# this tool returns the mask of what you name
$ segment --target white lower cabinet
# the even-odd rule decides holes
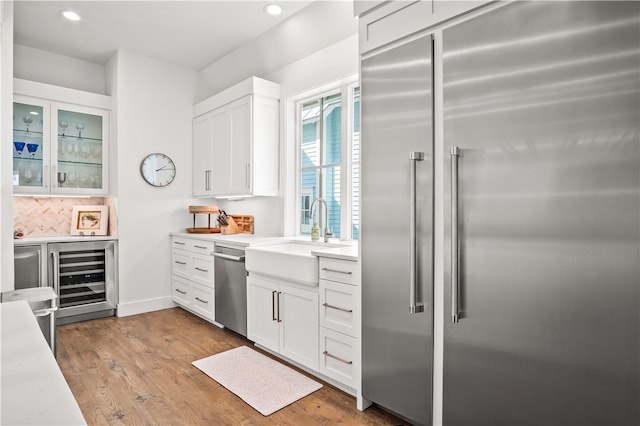
[[[210,254],[214,248],[213,242],[174,236],[172,240],[172,297],[174,302],[195,314],[209,321],[214,322],[214,259]]]
[[[321,326],[320,331],[320,351],[321,357],[320,361],[319,372],[356,390],[358,375],[356,370],[359,364],[357,361],[357,349],[358,339],[332,330]]]
[[[173,274],[172,279],[172,296],[174,301],[179,304],[184,306],[189,305],[192,298],[192,284],[188,282],[188,280],[179,277]]]
[[[318,292],[304,289],[299,286],[280,283],[250,275],[247,279],[247,310],[248,314],[247,337],[255,343],[313,370],[318,371],[319,350],[318,345]]]
[[[194,283],[191,302],[192,309],[201,316],[212,321],[214,320],[214,297],[213,288]]]
[[[319,293],[320,297],[319,304],[320,313],[319,330],[320,343],[319,352],[319,372],[357,391],[360,384],[360,326],[361,322],[360,303],[360,276],[358,263],[353,261],[320,257],[319,262]]]
[[[357,332],[356,328],[357,324],[356,318],[359,314],[356,301],[356,287],[326,280],[320,280],[320,325],[351,336],[356,336]]]

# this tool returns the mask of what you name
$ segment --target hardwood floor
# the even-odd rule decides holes
[[[327,425],[340,424],[395,425],[406,423],[373,406],[363,412],[357,411],[355,398],[325,383],[322,389],[267,417],[263,416],[226,389],[191,365],[192,361],[243,345],[255,348],[250,342],[230,332],[225,331],[179,308],[175,308],[122,318],[114,317],[64,325],[57,328],[57,361],[89,425],[116,424],[201,425]]]

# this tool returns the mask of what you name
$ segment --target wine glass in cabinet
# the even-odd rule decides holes
[[[15,96],[13,106],[13,186],[24,188],[24,192],[42,192],[48,183],[45,174],[48,161],[49,140],[48,133],[44,131],[48,125],[48,117],[49,111],[47,103]]]
[[[59,148],[52,151],[58,153],[54,166],[56,172],[67,176],[66,180],[57,186],[56,192],[91,193],[104,190],[103,183],[107,181],[107,160],[106,141],[108,133],[109,123],[108,112],[100,109],[67,105],[54,103],[52,107],[52,114],[55,118],[55,123],[51,126],[57,130],[53,141]]]

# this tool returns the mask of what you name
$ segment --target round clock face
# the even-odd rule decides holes
[[[175,165],[169,156],[159,153],[152,153],[145,157],[141,163],[140,168],[141,174],[145,181],[151,185],[158,187],[168,186],[174,179],[176,174]]]

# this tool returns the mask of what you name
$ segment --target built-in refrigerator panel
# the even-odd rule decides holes
[[[432,424],[433,308],[433,77],[433,43],[431,35],[423,37],[363,59],[361,67],[362,126],[361,161],[361,230],[360,243],[362,270],[362,396],[416,424]]]
[[[445,299],[443,423],[447,425],[640,425],[640,305],[640,58],[639,2],[514,2],[513,3],[443,31],[445,218]],[[457,300],[460,322],[452,322]],[[453,228],[451,217],[458,213]]]

